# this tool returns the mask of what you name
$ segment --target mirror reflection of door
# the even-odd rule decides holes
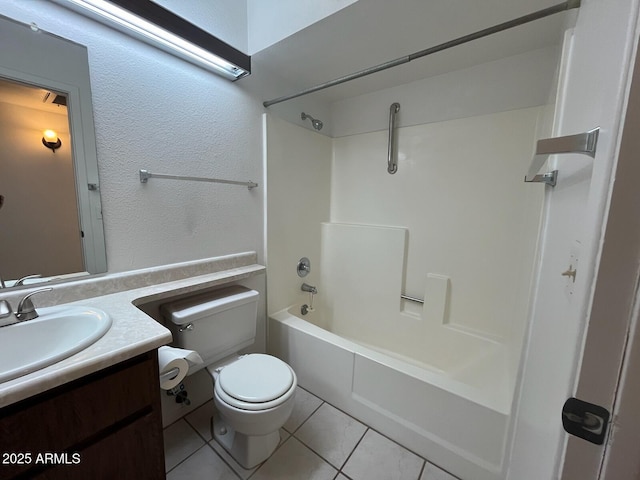
[[[4,280],[13,280],[32,274],[51,276],[86,270],[83,264],[81,230],[79,224],[73,161],[66,96],[52,91],[7,80],[0,78],[0,195],[2,199],[0,210],[0,274]],[[45,130],[53,130],[59,138],[59,148],[55,139],[43,139]]]

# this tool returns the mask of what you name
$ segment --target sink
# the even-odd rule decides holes
[[[112,323],[108,314],[96,308],[79,306],[57,306],[53,307],[38,308],[39,318],[0,328],[0,383],[16,378],[46,367],[73,355],[94,343],[108,331]]]

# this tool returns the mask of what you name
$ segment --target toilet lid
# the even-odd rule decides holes
[[[292,386],[294,379],[289,366],[276,357],[263,354],[250,354],[227,366],[222,369],[218,378],[218,383],[220,387],[227,395],[241,401],[253,403],[262,403],[271,401],[284,395]]]

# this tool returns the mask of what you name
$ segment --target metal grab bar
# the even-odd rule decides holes
[[[149,178],[155,178],[170,179],[192,181],[197,181],[206,182],[227,184],[247,186],[249,190],[258,187],[258,184],[254,182],[245,182],[228,180],[213,178],[196,177],[188,176],[172,175],[152,173],[147,170],[141,169],[139,173],[141,183],[147,183]]]
[[[396,117],[400,109],[400,104],[396,102],[390,106],[389,119],[389,130],[388,153],[388,166],[387,170],[389,174],[395,174],[397,171],[397,144],[395,131]]]
[[[537,174],[546,161],[549,155],[568,153],[576,153],[589,155],[590,157],[595,158],[597,144],[599,132],[599,127],[586,132],[578,134],[544,139],[538,140],[535,154],[528,172],[524,181],[528,183],[533,182],[545,183],[551,186],[556,186],[557,170],[542,174]]]
[[[402,300],[403,299],[418,303],[423,304],[424,304],[424,300],[419,298],[413,297],[407,295],[401,294],[400,296]]]

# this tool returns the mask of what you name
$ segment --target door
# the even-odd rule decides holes
[[[638,0],[582,0],[570,41],[565,42],[556,113],[555,135],[570,135],[601,127],[595,158],[575,155],[559,155],[552,159],[549,170],[557,169],[559,173],[557,186],[547,190],[540,259],[529,330],[525,346],[510,448],[505,464],[505,477],[510,480],[594,480],[599,478],[605,448],[568,435],[562,428],[561,413],[564,401],[573,396],[612,410],[633,309],[638,268],[638,249],[640,245],[636,223],[640,217],[640,187],[633,193],[633,181],[640,179],[631,159],[637,140],[628,132],[623,150],[622,131],[632,131],[634,100],[629,105],[628,126],[624,124],[638,33]],[[577,270],[575,279],[561,275],[569,269]]]
[[[640,126],[640,66],[637,54],[627,105],[609,211],[584,350],[575,395],[576,397],[602,406],[613,413],[608,440],[603,446],[595,445],[575,437],[568,437],[562,478],[567,480],[596,478],[616,480],[637,480],[640,476],[640,390],[638,380],[640,376],[640,340],[638,330],[638,288],[640,257],[640,139],[638,133]]]

